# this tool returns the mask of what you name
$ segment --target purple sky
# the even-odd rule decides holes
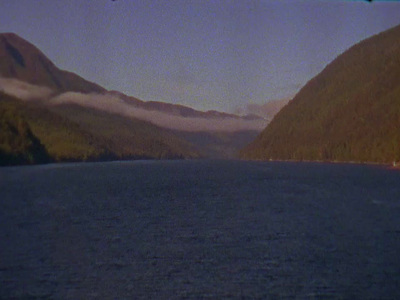
[[[400,2],[378,1],[371,3],[365,1],[313,0],[157,0],[66,0],[0,0],[0,32],[14,32],[36,45],[59,67],[74,72],[111,90],[117,90],[144,100],[153,100],[188,105],[198,109],[232,111],[249,103],[259,103],[292,96],[310,79],[317,74],[331,61],[346,49],[363,39],[399,24],[400,20]]]

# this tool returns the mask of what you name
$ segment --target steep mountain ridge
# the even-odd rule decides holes
[[[154,101],[144,101],[117,91],[108,91],[102,87],[94,83],[90,82],[71,72],[65,71],[58,68],[35,46],[17,35],[13,33],[0,33],[0,77],[9,78],[13,78],[39,86],[45,86],[53,89],[55,93],[68,92],[72,92],[107,94],[119,97],[128,103],[147,110],[153,111],[157,111],[185,117],[208,118],[215,118],[213,119],[226,118],[241,119],[246,120],[246,116],[242,117],[237,115],[214,111],[199,111],[183,105]]]
[[[308,82],[288,105],[281,110],[261,134],[251,143],[241,151],[241,157],[247,159],[264,159],[325,160],[376,162],[390,162],[400,159],[400,26],[391,29],[362,41],[340,55],[319,74]]]
[[[15,78],[32,84],[49,87],[57,92],[72,91],[87,93],[91,92],[102,93],[107,90],[94,83],[90,82],[71,72],[61,70],[54,65],[37,47],[13,33],[2,33],[0,36],[0,77]]]
[[[43,147],[51,161],[73,161],[152,158],[194,158],[198,157],[229,158],[235,157],[239,149],[258,133],[265,122],[263,118],[254,115],[242,116],[215,111],[203,112],[181,105],[152,101],[143,101],[116,91],[109,91],[74,74],[57,68],[38,48],[13,33],[2,33],[0,37],[0,98],[0,107],[10,106],[11,101],[14,109],[21,112],[20,117],[27,125],[32,134]],[[27,135],[18,136],[23,140]],[[9,127],[5,127],[4,131],[9,131]]]

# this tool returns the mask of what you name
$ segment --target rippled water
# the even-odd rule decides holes
[[[320,299],[400,299],[400,172],[376,166],[295,163],[221,161],[139,161],[103,163],[70,164],[0,168],[0,299],[124,299],[249,298],[274,299],[279,298]]]

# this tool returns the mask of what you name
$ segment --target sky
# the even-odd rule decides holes
[[[0,0],[0,32],[13,32],[35,45],[61,69],[71,71],[110,90],[116,90],[146,101],[160,101],[185,105],[201,110],[216,110],[233,112],[249,104],[262,104],[268,101],[293,97],[305,83],[320,72],[326,65],[351,46],[368,37],[400,24],[400,1],[373,1],[307,0],[101,0]]]

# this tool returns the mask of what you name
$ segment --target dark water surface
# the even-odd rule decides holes
[[[400,172],[376,166],[302,163],[219,161],[139,161],[127,162],[72,164],[0,168],[0,299],[197,299],[243,298],[277,299],[400,299]]]

